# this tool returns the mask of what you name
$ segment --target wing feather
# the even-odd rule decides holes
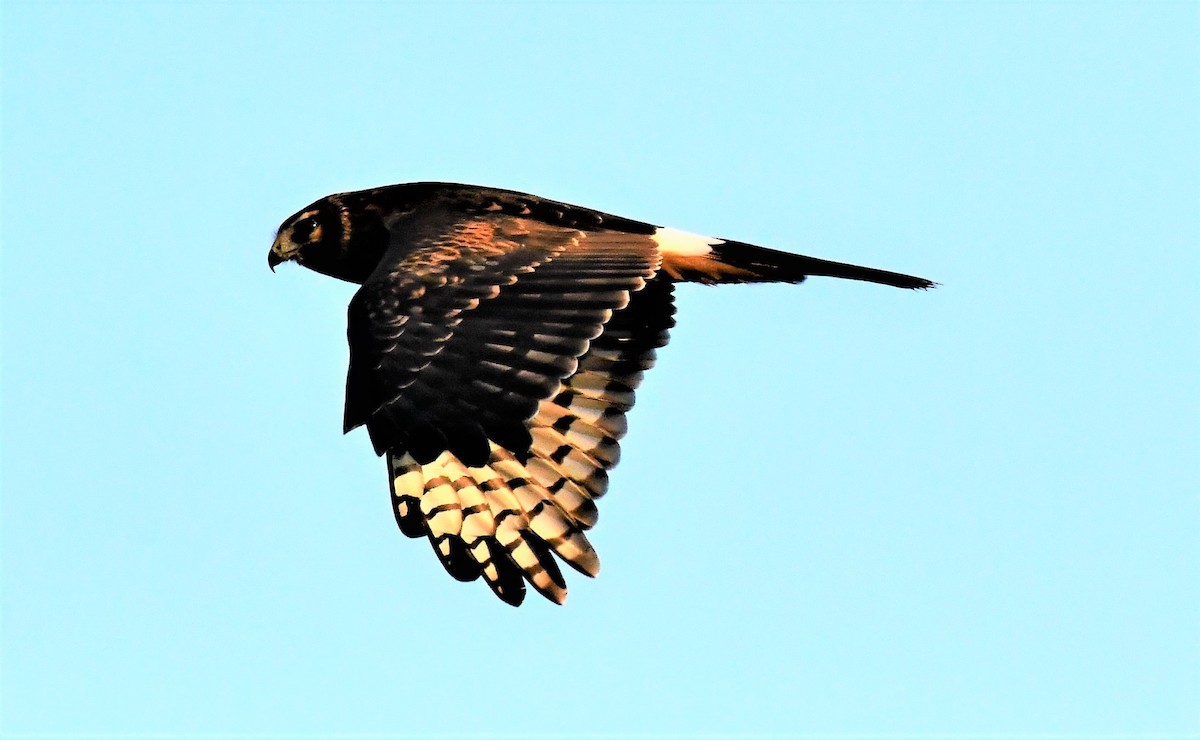
[[[607,472],[619,459],[619,443],[627,427],[625,416],[644,370],[653,365],[655,349],[665,343],[672,320],[671,283],[651,280],[643,289],[632,293],[627,307],[616,312],[577,363],[577,370],[563,379],[552,396],[538,402],[536,413],[527,423],[533,442],[524,460],[493,441],[485,465],[466,468],[449,452],[424,466],[411,456],[391,460],[395,504],[413,510],[414,480],[445,478],[457,481],[458,509],[445,500],[445,489],[436,489],[439,503],[421,504],[421,511],[436,512],[425,525],[438,538],[451,538],[456,526],[461,545],[436,551],[450,574],[461,578],[464,573],[480,575],[504,602],[516,605],[524,599],[525,583],[558,604],[566,597],[566,586],[552,556],[557,556],[576,570],[592,577],[599,572],[599,559],[584,533],[598,522],[596,500],[607,491]],[[622,391],[592,392],[596,385],[621,387]],[[470,568],[458,562],[466,552],[474,563]]]
[[[388,454],[395,517],[405,535],[427,538],[448,573],[461,581],[482,578],[505,603],[521,604],[527,585],[558,604],[566,598],[566,584],[555,558],[590,576],[599,572],[599,559],[584,533],[598,521],[595,500],[607,491],[608,471],[617,463],[634,392],[673,321],[671,284],[654,278],[660,258],[651,240],[641,236],[581,231],[498,214],[465,221],[397,230],[397,242],[351,303],[351,363],[347,394],[347,426],[365,423],[378,450]]]

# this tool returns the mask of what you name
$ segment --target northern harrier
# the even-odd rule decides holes
[[[554,555],[590,577],[598,573],[600,561],[583,533],[597,522],[596,500],[607,490],[607,471],[615,465],[636,388],[674,324],[673,287],[676,282],[725,283],[800,282],[809,276],[841,277],[911,289],[932,287],[926,279],[776,251],[739,242],[705,237],[511,191],[455,184],[413,183],[333,195],[317,200],[282,223],[268,257],[271,268],[290,259],[318,272],[361,285],[348,310],[349,365],[344,420],[345,432],[365,424],[377,454],[386,455],[395,517],[404,535],[428,538],[445,569],[459,581],[482,577],[501,600],[519,606],[525,595],[525,580],[548,599],[562,604],[568,592]]]

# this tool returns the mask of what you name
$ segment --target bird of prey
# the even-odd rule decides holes
[[[598,574],[599,560],[584,533],[598,521],[595,500],[605,493],[639,383],[674,324],[673,288],[676,282],[722,283],[801,282],[809,276],[830,276],[918,290],[934,284],[922,278],[787,253],[735,241],[697,235],[513,191],[448,183],[412,183],[331,195],[306,206],[281,224],[267,259],[272,269],[289,259],[317,272],[361,285],[348,308],[349,368],[346,389],[344,431],[365,425],[377,454],[386,456],[394,517],[405,536],[427,538],[448,574],[464,582],[481,578],[502,601],[515,606],[523,602],[527,583],[549,600],[562,604],[568,592],[555,556],[589,577]]]

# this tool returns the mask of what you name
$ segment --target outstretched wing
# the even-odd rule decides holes
[[[586,231],[503,214],[469,216],[433,213],[409,224],[394,226],[390,250],[350,304],[351,365],[347,385],[346,429],[366,423],[377,451],[388,455],[397,522],[408,536],[428,536],[447,571],[461,581],[482,577],[506,602],[519,605],[525,594],[524,580],[555,602],[565,599],[566,587],[551,552],[589,576],[598,572],[598,559],[582,533],[596,521],[595,499],[606,490],[606,470],[614,466],[634,390],[672,322],[671,285],[654,279],[660,258],[656,243],[647,236],[605,231]]]

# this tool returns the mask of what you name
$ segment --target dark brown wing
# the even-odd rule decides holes
[[[503,215],[462,218],[435,215],[397,229],[385,258],[350,303],[348,334],[351,356],[347,385],[346,430],[366,423],[377,452],[410,453],[421,463],[449,450],[469,466],[486,461],[491,439],[519,457],[527,453],[532,440],[524,423],[536,413],[538,402],[554,394],[560,381],[575,371],[578,359],[614,312],[627,304],[630,292],[641,288],[657,267],[658,257],[652,243],[643,238],[603,239],[596,234]]]
[[[449,574],[463,581],[482,576],[495,593],[508,604],[519,605],[525,596],[525,580],[549,599],[562,603],[567,588],[551,552],[590,577],[598,574],[599,560],[584,534],[597,520],[596,500],[607,490],[607,473],[619,460],[619,441],[626,431],[626,418],[644,370],[654,365],[655,350],[667,342],[669,328],[673,325],[672,282],[654,278],[642,289],[632,293],[629,305],[615,313],[579,360],[577,370],[561,382],[553,396],[539,403],[537,413],[528,423],[534,442],[523,461],[493,442],[487,463],[468,468],[447,451],[429,464],[420,464],[410,455],[388,455],[395,515],[402,530],[410,536],[427,536]]]
[[[351,302],[349,335],[351,355],[346,414],[347,429],[366,423],[377,450],[389,454],[396,518],[406,535],[429,537],[446,569],[458,579],[482,577],[508,603],[521,603],[525,580],[554,601],[565,599],[565,585],[551,552],[587,574],[598,572],[598,560],[582,532],[596,522],[594,499],[606,490],[606,470],[614,466],[634,390],[672,322],[671,284],[653,279],[659,260],[656,244],[644,235],[578,230],[500,214],[420,222],[397,230],[387,256]]]

